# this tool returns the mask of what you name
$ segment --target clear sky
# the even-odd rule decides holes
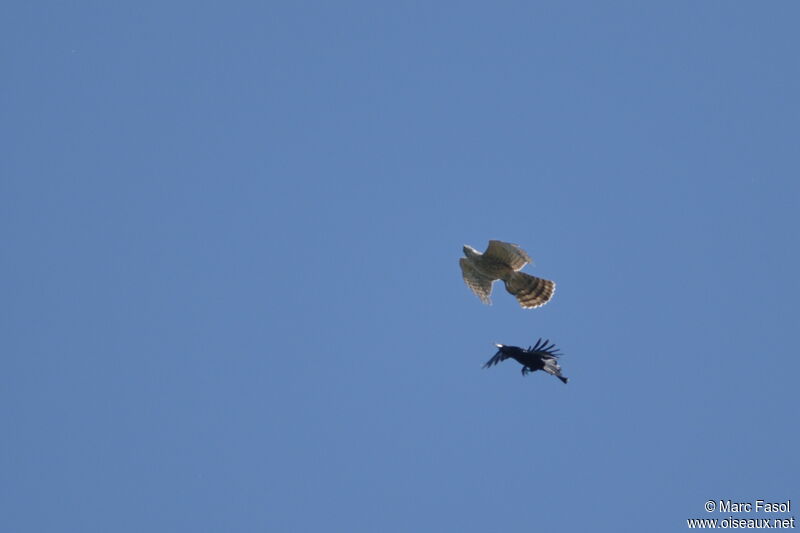
[[[0,532],[381,532],[682,531],[688,517],[730,517],[702,509],[706,500],[787,501],[800,508],[798,405],[798,233],[800,214],[800,43],[797,2],[9,2],[1,9],[0,287]],[[485,306],[464,286],[457,263],[464,243],[483,250],[490,238],[519,243],[536,260],[526,271],[558,282],[555,298],[545,308],[525,310],[496,285],[493,306]],[[558,343],[568,386],[541,372],[522,377],[514,360],[483,371],[496,342],[528,346],[542,336]]]

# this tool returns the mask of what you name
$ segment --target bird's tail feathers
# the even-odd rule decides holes
[[[522,272],[516,271],[511,274],[504,282],[507,291],[516,297],[523,308],[533,308],[541,306],[547,303],[553,296],[555,289],[555,282],[530,275]]]
[[[555,359],[549,358],[544,360],[544,366],[543,370],[548,373],[560,379],[565,385],[568,381],[568,378],[564,377],[561,373],[561,367]]]

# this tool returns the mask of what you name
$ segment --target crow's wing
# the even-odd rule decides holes
[[[507,354],[501,349],[505,346],[497,343],[496,345],[499,349],[495,355],[488,361],[483,365],[483,368],[488,368],[497,364],[509,358],[511,356]]]
[[[540,338],[534,346],[528,348],[527,352],[535,354],[543,358],[559,358],[562,354],[554,343],[550,343],[549,339],[543,340]]]

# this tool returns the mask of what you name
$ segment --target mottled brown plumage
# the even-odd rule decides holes
[[[552,298],[555,288],[555,282],[519,272],[524,266],[532,261],[528,254],[517,245],[492,239],[483,255],[470,246],[465,245],[463,250],[466,257],[460,259],[460,265],[465,283],[484,303],[491,304],[492,283],[496,280],[502,280],[508,292],[515,296],[523,308],[534,308],[544,305]]]

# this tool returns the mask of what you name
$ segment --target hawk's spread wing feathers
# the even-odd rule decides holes
[[[493,280],[483,275],[465,258],[461,258],[459,262],[461,267],[463,278],[465,282],[475,295],[479,297],[483,303],[491,305],[491,301],[490,297],[492,289],[492,284]]]
[[[490,240],[484,255],[490,257],[494,258],[510,266],[516,272],[532,261],[528,254],[517,245],[496,240]]]

